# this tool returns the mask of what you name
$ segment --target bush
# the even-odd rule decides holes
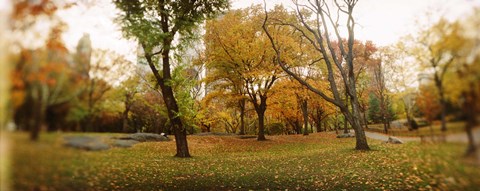
[[[266,129],[267,131],[265,132],[269,135],[279,135],[284,134],[285,130],[285,126],[281,123],[271,123],[267,125]]]

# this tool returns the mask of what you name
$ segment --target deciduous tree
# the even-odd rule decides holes
[[[186,128],[179,115],[180,110],[170,81],[172,80],[172,51],[180,45],[173,40],[184,42],[193,36],[193,29],[205,19],[213,17],[215,14],[228,7],[229,3],[225,0],[202,0],[196,1],[182,0],[176,1],[164,0],[131,1],[129,0],[115,0],[114,2],[121,11],[119,18],[124,34],[137,40],[143,49],[143,54],[155,78],[161,89],[167,109],[169,119],[174,131],[177,149],[176,157],[190,157],[186,135]],[[159,61],[162,67],[157,66]]]
[[[353,11],[358,1],[356,0],[349,0],[328,2],[324,0],[315,0],[305,4],[295,1],[296,9],[296,15],[299,22],[281,22],[270,20],[268,14],[265,15],[263,27],[270,40],[271,44],[277,55],[275,60],[283,70],[309,89],[319,95],[327,101],[337,106],[344,115],[355,131],[356,137],[356,150],[370,150],[365,134],[360,122],[361,116],[360,117],[359,103],[356,86],[353,49],[355,29],[356,22],[353,16]],[[312,49],[317,50],[319,58],[323,59],[327,69],[327,79],[333,96],[327,95],[325,91],[320,90],[309,83],[301,76],[296,74],[289,69],[288,65],[293,63],[287,61],[284,56],[286,52],[281,50],[280,40],[273,37],[266,24],[270,25],[274,24],[288,26],[293,31],[300,33],[303,39],[310,43]],[[350,110],[345,100],[342,100],[339,90],[335,75],[338,71],[341,83],[345,85],[347,94],[353,110]],[[341,54],[337,56],[333,42],[344,42],[339,30],[340,20],[344,21],[348,34],[346,47],[343,43],[336,43]]]

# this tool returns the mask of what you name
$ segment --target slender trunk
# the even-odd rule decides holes
[[[344,113],[344,120],[345,118],[344,123],[344,134],[347,134],[348,132],[348,127],[347,118]],[[349,98],[347,90],[345,90],[345,106],[347,109],[348,111],[348,96]]]
[[[363,119],[365,127],[366,129],[370,128],[368,126],[368,122],[366,114],[366,112],[363,112]]]
[[[129,128],[128,121],[128,115],[130,108],[130,94],[128,93],[126,94],[125,95],[125,99],[126,97],[125,104],[125,109],[122,115],[123,119],[122,124],[123,122],[122,127],[122,131],[126,133],[126,131],[127,133]]]
[[[384,115],[383,119],[384,133],[387,134],[388,134],[388,129],[386,117]]]
[[[344,117],[345,121],[344,119],[344,126],[343,133],[346,134],[348,133],[348,124],[347,119],[348,118]]]
[[[335,133],[338,135],[339,134],[338,129],[339,129],[338,118],[336,118],[336,120],[334,122]]]
[[[316,128],[317,131],[315,132],[321,132],[322,130],[322,128],[321,121],[319,121],[316,127],[317,129]]]
[[[307,135],[309,134],[308,129],[308,104],[307,99],[306,101],[305,99],[301,101],[301,108],[303,115],[304,124],[304,128],[303,135]]]
[[[241,99],[243,100],[240,100],[239,104],[240,112],[240,130],[239,135],[245,135],[245,120],[244,122],[245,114],[245,108],[246,102],[245,104],[246,100],[245,99]]]
[[[440,98],[441,114],[441,131],[444,132],[447,130],[446,125],[446,103],[443,86],[442,83],[443,80],[439,77],[437,73],[435,71],[434,82],[435,80],[435,85],[439,93]]]
[[[32,120],[32,124],[30,127],[30,139],[33,141],[37,141],[39,138],[39,134],[42,123],[42,107],[43,107],[42,103],[42,99],[40,90],[36,93],[38,93],[38,95],[36,99],[33,98],[33,103],[35,103],[33,106],[32,111],[33,109],[32,115],[33,113],[33,119],[29,119]]]
[[[125,110],[122,115],[123,118],[122,123],[122,131],[125,133],[127,133],[129,128],[128,123],[128,112],[130,111],[126,110]]]
[[[441,131],[443,132],[447,131],[446,122],[446,102],[444,98],[443,94],[442,92],[441,101],[441,111],[442,109],[441,114]]]

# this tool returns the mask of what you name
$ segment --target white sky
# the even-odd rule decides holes
[[[356,38],[362,40],[371,40],[378,45],[387,45],[395,42],[402,36],[414,32],[418,21],[425,23],[422,19],[429,10],[434,13],[433,20],[437,19],[441,14],[451,19],[460,18],[470,12],[474,6],[480,7],[480,0],[360,0],[354,12],[356,20],[358,24],[356,30]],[[84,33],[89,33],[92,40],[92,44],[93,48],[111,49],[116,51],[121,54],[126,55],[129,60],[135,60],[135,56],[136,44],[123,38],[119,28],[113,21],[117,12],[114,5],[108,0],[97,1],[91,0],[80,0],[77,6],[59,12],[60,17],[69,24],[69,28],[64,35],[64,39],[68,48],[73,51],[78,41]],[[254,4],[263,4],[263,0],[232,0],[232,9],[244,8]],[[270,8],[276,4],[283,3],[288,9],[293,6],[290,0],[267,0],[267,6]],[[0,10],[7,4],[8,0],[0,0]],[[88,6],[81,2],[87,2],[86,4],[91,4],[95,2],[94,6]]]
[[[442,15],[452,20],[459,18],[470,13],[473,7],[480,7],[480,0],[359,0],[354,10],[354,16],[358,25],[356,27],[356,38],[362,40],[371,40],[378,45],[382,46],[394,43],[401,37],[414,32],[418,26],[417,22],[425,23],[425,16],[427,12],[433,12],[432,19],[437,20]],[[232,5],[233,8],[244,8],[254,4],[263,4],[263,0],[233,0]],[[276,4],[282,4],[287,8],[293,8],[293,4],[291,0],[266,0],[268,10]]]

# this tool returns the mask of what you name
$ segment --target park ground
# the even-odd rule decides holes
[[[86,151],[63,147],[63,137],[82,134],[51,133],[42,135],[39,141],[35,143],[30,142],[26,133],[7,133],[10,144],[10,182],[13,190],[267,190],[415,190],[477,190],[480,186],[480,166],[475,160],[462,158],[467,145],[463,143],[430,143],[408,142],[404,144],[388,144],[378,140],[368,139],[372,151],[354,151],[354,138],[342,139],[335,138],[335,133],[317,133],[306,136],[299,135],[267,136],[268,141],[259,142],[254,139],[242,139],[232,136],[188,136],[192,158],[186,159],[172,157],[175,152],[175,142],[148,142],[137,144],[130,148],[114,148],[103,151]],[[117,136],[114,134],[87,134],[91,136]]]

